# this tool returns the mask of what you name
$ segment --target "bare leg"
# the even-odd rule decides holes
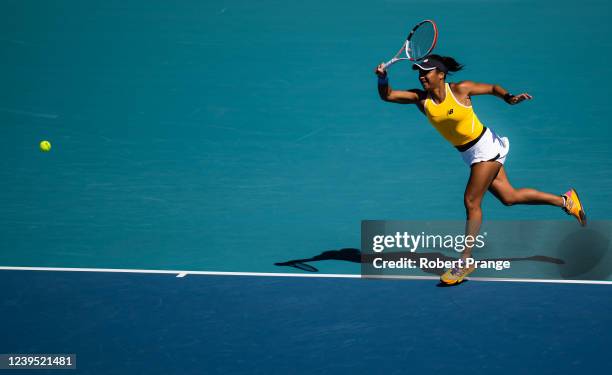
[[[475,163],[471,167],[471,171],[464,195],[464,203],[466,210],[467,221],[466,224],[466,235],[470,235],[475,238],[479,233],[482,220],[481,202],[484,195],[498,174],[503,165],[495,161]],[[472,249],[470,246],[463,251],[462,259],[471,258]]]
[[[504,167],[502,166],[489,188],[490,192],[505,205],[510,206],[516,204],[541,205],[551,205],[559,207],[563,207],[563,199],[561,196],[548,193],[529,188],[521,188],[515,189],[510,183],[507,177]]]

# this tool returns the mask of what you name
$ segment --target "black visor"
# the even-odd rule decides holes
[[[414,64],[412,67],[413,70],[422,70],[427,71],[431,70],[436,69],[445,73],[448,73],[448,68],[440,61],[434,58],[428,57],[423,60]]]

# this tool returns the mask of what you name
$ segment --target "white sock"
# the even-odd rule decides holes
[[[567,201],[567,197],[564,195],[562,195],[563,201],[563,208],[567,207],[566,206]]]

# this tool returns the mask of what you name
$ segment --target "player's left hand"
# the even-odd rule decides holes
[[[515,95],[508,99],[507,102],[508,104],[513,105],[520,103],[523,101],[532,99],[532,97],[530,94],[526,93],[520,93],[522,94]]]

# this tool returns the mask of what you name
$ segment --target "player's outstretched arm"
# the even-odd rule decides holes
[[[464,95],[468,96],[481,95],[493,95],[502,99],[507,103],[511,105],[517,104],[523,101],[532,99],[531,95],[527,93],[523,93],[516,95],[512,95],[505,89],[499,85],[495,84],[479,83],[471,81],[462,81],[456,84],[457,90]]]
[[[415,89],[409,90],[393,90],[389,84],[386,71],[384,68],[384,64],[380,64],[375,70],[375,73],[378,77],[378,90],[380,98],[385,101],[403,104],[415,104],[423,99],[424,93],[422,90]]]

